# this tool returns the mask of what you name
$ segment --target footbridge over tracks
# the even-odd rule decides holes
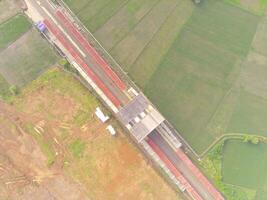
[[[119,120],[131,133],[138,143],[142,141],[145,138],[164,121],[164,118],[150,103],[142,94],[138,94],[136,97],[120,110],[117,114],[117,116]]]

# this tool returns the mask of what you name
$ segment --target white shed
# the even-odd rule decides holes
[[[98,118],[104,123],[109,119],[109,116],[104,115],[104,114],[99,107],[97,107],[95,113]]]
[[[114,136],[115,134],[116,136],[116,132],[112,125],[108,125],[110,126],[107,126],[106,130],[108,130],[110,134]]]

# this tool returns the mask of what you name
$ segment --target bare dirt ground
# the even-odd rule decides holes
[[[41,150],[37,142],[29,134],[25,128],[25,125],[36,120],[34,116],[28,116],[23,113],[17,112],[13,107],[2,102],[0,102],[0,178],[0,199],[19,199],[23,200],[36,199],[44,200],[51,199],[88,199],[83,191],[81,191],[81,187],[65,176],[61,175],[60,171],[55,168],[49,168],[47,164],[47,159]]]
[[[1,178],[0,191],[0,200],[8,197],[12,199],[65,199],[77,199],[122,200],[168,200],[181,199],[152,168],[149,164],[131,143],[113,119],[106,124],[102,124],[94,115],[94,111],[97,106],[101,106],[97,100],[77,81],[69,75],[55,67],[24,88],[20,95],[14,98],[11,106],[1,102],[0,107],[0,174]],[[110,136],[105,129],[108,124],[113,124],[119,134],[115,137]],[[78,146],[73,149],[72,145],[77,140],[81,141],[83,147]],[[76,150],[79,153],[77,157]]]

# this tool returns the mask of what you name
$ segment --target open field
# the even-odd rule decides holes
[[[145,92],[148,96],[159,108],[164,115],[171,121],[190,144],[199,152],[200,152],[218,136],[216,132],[206,130],[208,126],[212,126],[210,122],[219,105],[230,90],[238,77],[240,61],[248,53],[257,25],[258,18],[243,11],[218,1],[206,1],[206,4],[195,10],[191,18],[185,26],[182,32],[173,44],[168,53],[156,70],[145,88]]]
[[[226,2],[239,7],[250,12],[254,13],[258,15],[262,15],[266,14],[267,2],[267,0],[223,0]]]
[[[49,163],[49,154],[46,149],[40,147],[47,159],[47,163],[51,168],[61,172],[79,182],[86,191],[90,199],[105,199],[109,200],[128,199],[145,199],[165,199],[169,200],[180,199],[177,195],[151,167],[144,159],[137,149],[130,143],[116,122],[112,118],[108,123],[114,124],[119,134],[115,137],[110,136],[105,128],[108,124],[102,124],[96,117],[93,112],[97,106],[101,106],[94,96],[89,93],[87,89],[83,86],[69,74],[63,72],[57,68],[52,68],[23,89],[20,95],[16,97],[13,101],[14,106],[21,112],[35,118],[29,122],[37,135],[39,131],[41,135],[41,143],[37,143],[42,146],[46,144],[50,152],[54,152],[53,161]]]
[[[47,160],[46,156],[42,151],[42,149],[28,131],[26,127],[27,124],[36,120],[35,116],[26,115],[23,113],[19,112],[13,107],[0,101],[0,151],[1,176],[0,185],[0,199],[11,199],[30,200],[36,199],[40,200],[55,199],[64,199],[66,200],[81,199],[87,200],[86,194],[82,187],[68,177],[63,175],[58,168],[51,168],[47,166]]]
[[[266,152],[267,154],[267,144],[262,143],[255,145],[236,140],[231,140],[226,142],[223,151],[223,164],[222,166],[223,180],[225,183],[235,185],[253,190],[257,193],[253,199],[264,199],[267,194],[266,188],[267,178],[266,168],[267,164]]]
[[[254,52],[264,53],[266,48],[264,44],[266,20],[225,2],[214,0],[208,0],[202,3],[199,7],[195,7],[190,1],[175,1],[171,0],[165,1],[160,0],[148,1],[130,0],[118,9],[115,14],[111,8],[112,16],[92,31],[103,45],[115,58],[143,90],[146,94],[196,151],[200,153],[220,135],[237,130],[231,128],[238,124],[234,117],[237,110],[237,105],[240,100],[241,86],[250,92],[257,87],[258,95],[264,93],[264,86],[260,87],[264,79],[255,80],[264,70],[264,64],[258,67],[258,71],[252,67],[250,59],[254,56],[251,48],[252,44]],[[90,1],[85,5],[86,0],[74,5],[73,1],[66,1],[81,20],[90,30],[95,26],[87,22],[83,10],[95,8],[101,11],[104,6],[103,2]],[[250,127],[257,133],[257,127]],[[259,21],[261,26],[257,27]],[[240,128],[240,132],[245,130]]]
[[[56,62],[58,58],[45,40],[40,35],[35,29],[31,29],[10,46],[0,52],[0,74],[6,79],[9,84],[13,85],[22,86],[38,77],[43,71]]]
[[[30,29],[31,25],[27,18],[23,15],[19,14],[0,24],[0,35],[1,33],[0,42],[0,50],[4,48],[9,45]]]

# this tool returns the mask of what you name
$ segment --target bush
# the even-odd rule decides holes
[[[69,147],[74,157],[79,158],[81,158],[86,147],[86,143],[84,142],[80,139],[77,139],[71,143]]]
[[[17,86],[13,85],[11,86],[10,86],[9,90],[12,95],[14,95],[14,96],[19,94],[19,88]]]
[[[258,144],[260,142],[260,138],[256,136],[246,135],[244,136],[243,137],[243,142],[247,142],[245,143],[249,142],[253,144]]]

